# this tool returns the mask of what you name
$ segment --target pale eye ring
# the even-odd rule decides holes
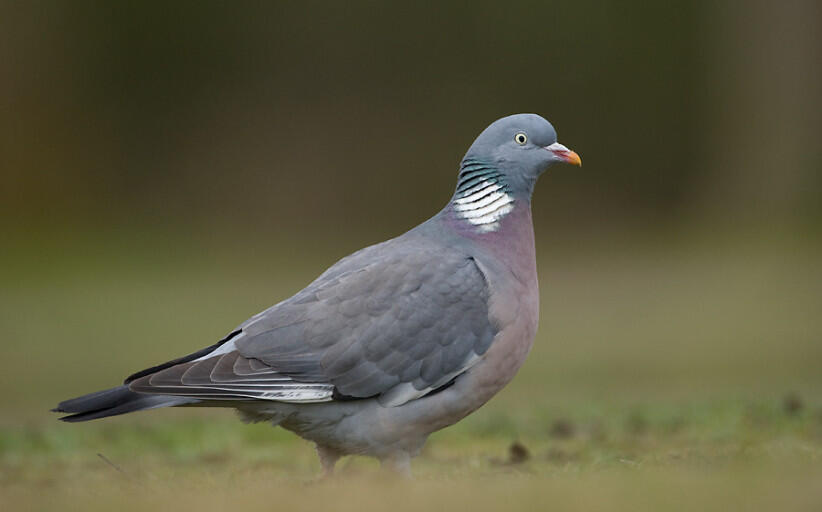
[[[527,141],[527,136],[524,132],[520,132],[516,134],[514,138],[515,142],[519,145],[525,145]]]

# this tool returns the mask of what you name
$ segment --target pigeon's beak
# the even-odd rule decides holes
[[[556,159],[574,165],[581,166],[581,158],[577,153],[569,149],[560,143],[557,142],[545,147],[545,149],[552,153]]]

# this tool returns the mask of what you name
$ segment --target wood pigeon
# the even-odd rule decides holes
[[[331,474],[337,459],[346,454],[375,456],[387,466],[406,474],[430,433],[453,424],[479,408],[508,383],[525,360],[537,330],[539,298],[530,202],[536,179],[551,165],[560,161],[581,166],[581,157],[558,142],[553,126],[537,114],[517,114],[494,121],[476,139],[461,161],[455,193],[446,206],[433,217],[396,238],[363,249],[338,261],[299,293],[248,319],[220,341],[204,349],[133,374],[123,385],[61,402],[53,411],[69,414],[62,421],[79,422],[148,409],[172,406],[212,406],[236,408],[246,421],[262,421],[281,426],[316,444],[325,474]]]

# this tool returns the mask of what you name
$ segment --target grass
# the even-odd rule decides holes
[[[680,233],[674,236],[616,234],[595,239],[541,237],[542,321],[534,350],[516,380],[488,405],[462,422],[433,436],[414,466],[415,482],[387,479],[371,459],[343,459],[340,480],[310,485],[320,468],[311,445],[278,428],[240,424],[229,411],[173,409],[149,412],[79,425],[60,424],[46,411],[60,399],[112,385],[130,372],[208,344],[251,314],[297,290],[334,259],[368,240],[316,247],[299,238],[288,243],[316,256],[301,260],[272,246],[250,250],[146,233],[115,236],[16,237],[0,258],[0,323],[7,337],[0,347],[0,393],[0,505],[5,510],[104,510],[266,508],[356,510],[442,508],[497,510],[504,508],[577,510],[820,509],[822,501],[822,317],[822,244],[808,234],[775,230],[767,233]]]
[[[240,425],[229,414],[164,411],[156,415],[77,426],[46,424],[4,428],[0,433],[0,487],[13,503],[47,510],[58,505],[87,510],[90,502],[101,510],[114,505],[127,510],[197,506],[211,511],[233,503],[246,507],[285,506],[301,509],[331,506],[334,510],[409,509],[421,506],[446,506],[492,510],[502,507],[540,508],[547,501],[562,509],[671,508],[675,509],[768,508],[777,505],[819,506],[822,495],[816,483],[822,476],[822,409],[793,409],[788,402],[725,402],[672,405],[650,404],[625,411],[611,404],[588,404],[588,409],[560,417],[547,408],[513,419],[499,413],[484,414],[433,436],[424,453],[415,462],[416,481],[407,485],[384,478],[373,461],[356,458],[344,459],[340,469],[345,476],[334,482],[308,486],[320,468],[308,444],[264,425]]]

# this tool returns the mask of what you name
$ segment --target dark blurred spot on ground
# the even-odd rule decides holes
[[[531,458],[530,453],[528,449],[519,441],[514,441],[509,447],[509,464],[520,464],[525,462]]]
[[[804,406],[803,402],[800,396],[796,392],[787,393],[783,398],[782,406],[785,413],[792,416],[797,415],[803,410]]]
[[[510,466],[523,464],[531,458],[530,452],[525,445],[518,441],[514,441],[508,448],[508,458],[505,460],[495,457],[490,460],[491,464],[495,466]]]
[[[571,439],[575,434],[575,426],[569,419],[558,419],[552,423],[549,432],[550,436],[557,439]]]
[[[663,427],[665,432],[669,434],[675,434],[683,430],[686,425],[686,421],[684,417],[680,416],[675,416],[670,418],[663,423]]]
[[[641,435],[645,434],[648,430],[649,425],[647,420],[640,412],[635,412],[629,416],[626,422],[626,428],[629,433],[633,435]]]

